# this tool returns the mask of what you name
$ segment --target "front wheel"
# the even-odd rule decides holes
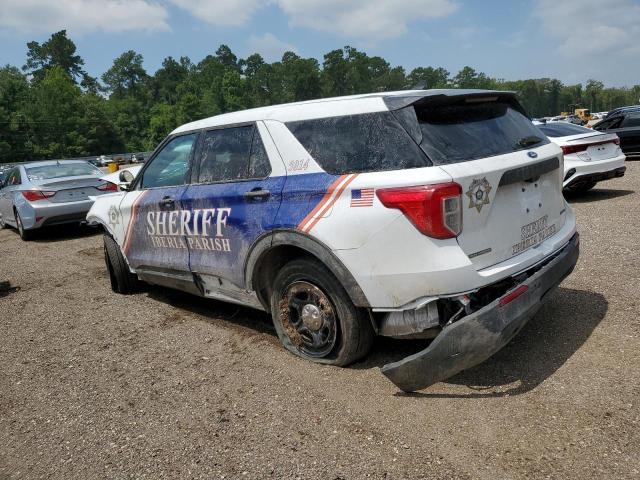
[[[110,235],[104,234],[104,250],[106,266],[109,274],[111,287],[114,292],[122,294],[129,294],[137,292],[140,288],[140,282],[137,276],[130,272],[128,265],[118,245]]]
[[[374,334],[370,321],[366,313],[354,306],[347,293],[330,271],[320,262],[310,257],[292,261],[284,266],[276,276],[271,299],[271,311],[276,331],[281,342],[286,349],[301,357],[315,362],[341,366],[345,366],[365,356],[372,346]]]

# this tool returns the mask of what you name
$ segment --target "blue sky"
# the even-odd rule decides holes
[[[325,52],[348,45],[385,58],[393,65],[401,65],[408,71],[417,66],[442,66],[454,74],[466,64],[495,77],[509,79],[556,77],[567,83],[583,83],[590,78],[602,80],[608,86],[630,86],[640,83],[640,0],[484,0],[228,0],[222,1],[162,0],[0,0],[0,64],[24,65],[27,45],[29,40],[45,41],[52,32],[65,28],[76,44],[90,74],[99,75],[109,68],[114,58],[126,50],[132,49],[144,55],[145,66],[150,73],[156,70],[166,56],[189,56],[195,63],[225,42],[241,58],[258,51],[269,61],[278,60],[285,50],[295,50],[300,56],[321,58]]]

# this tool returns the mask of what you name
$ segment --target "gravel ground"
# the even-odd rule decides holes
[[[101,236],[82,230],[53,230],[26,244],[11,230],[0,231],[0,283],[0,303],[0,479],[9,478],[415,478],[478,478],[485,479],[552,478],[640,478],[640,354],[638,221],[640,163],[628,163],[628,176],[607,182],[590,193],[570,199],[579,219],[582,254],[577,268],[515,340],[485,363],[411,396],[402,394],[378,372],[378,366],[422,348],[424,343],[380,339],[368,360],[345,369],[315,365],[296,358],[281,349],[267,315],[154,287],[134,296],[119,296],[110,291],[102,257]]]

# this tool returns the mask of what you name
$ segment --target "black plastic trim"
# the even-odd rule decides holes
[[[268,233],[257,240],[247,255],[245,263],[245,286],[248,291],[254,290],[253,281],[254,274],[266,254],[272,249],[279,246],[291,246],[299,248],[318,258],[336,277],[345,289],[353,303],[358,307],[370,307],[369,301],[353,276],[345,266],[325,244],[309,236],[294,230],[277,230]]]
[[[530,165],[523,166],[518,168],[505,171],[500,180],[499,186],[502,186],[520,182],[534,180],[538,178],[542,175],[555,170],[559,168],[560,164],[560,160],[557,157]]]

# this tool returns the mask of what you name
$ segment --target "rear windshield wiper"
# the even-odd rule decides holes
[[[541,138],[537,136],[528,136],[522,138],[518,140],[517,145],[517,147],[523,148],[527,148],[528,147],[539,143],[542,142],[542,138]]]

